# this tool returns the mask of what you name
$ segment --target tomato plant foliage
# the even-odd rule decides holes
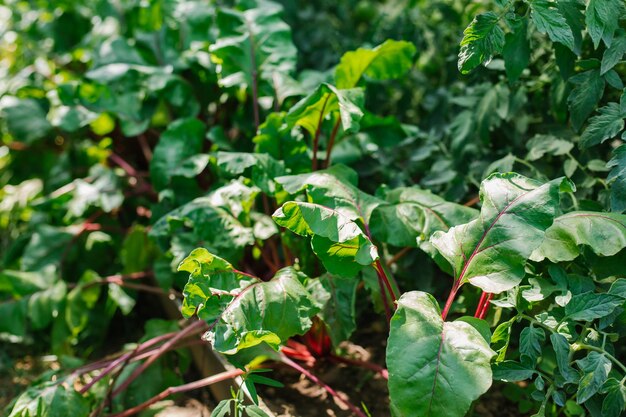
[[[271,416],[258,397],[256,385],[283,386],[263,369],[279,362],[302,373],[360,417],[380,401],[371,395],[345,400],[315,374],[317,360],[363,367],[388,380],[389,407],[380,416],[475,416],[474,403],[489,402],[490,390],[501,390],[517,412],[543,416],[620,416],[626,411],[626,143],[626,60],[626,6],[622,0],[544,0],[348,2],[161,0],[28,2],[9,0],[0,6],[0,248],[0,329],[2,364],[20,360],[16,350],[53,355],[60,366],[45,373],[4,406],[10,417],[133,415],[172,395],[237,378],[232,396],[216,395],[215,415]],[[344,349],[377,316],[375,348],[385,346],[385,363],[376,364],[347,357]],[[228,362],[227,370],[189,380],[201,339]]]

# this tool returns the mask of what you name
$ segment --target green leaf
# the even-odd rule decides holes
[[[24,393],[19,396],[14,404],[8,417],[58,417],[70,415],[76,417],[89,417],[91,409],[90,401],[71,388],[71,384],[52,382],[47,382],[42,384],[33,386],[27,389]]]
[[[573,51],[575,50],[574,39],[574,35],[564,16],[558,8],[555,2],[544,0],[531,0],[530,4],[531,12],[531,17],[537,28],[540,33],[547,34],[552,42],[558,42],[566,46]]]
[[[544,157],[544,155],[549,155],[558,156],[565,155],[573,149],[574,144],[568,141],[552,135],[547,135],[537,134],[527,142],[526,147],[529,151],[525,159],[529,161],[535,161]]]
[[[373,210],[370,222],[370,229],[373,236],[380,241],[399,247],[420,247],[431,255],[435,252],[430,244],[429,239],[436,230],[447,231],[450,227],[468,222],[478,217],[478,211],[474,209],[457,204],[449,202],[427,190],[423,190],[417,187],[399,187],[388,192],[385,197],[389,205],[380,205]]]
[[[587,246],[595,253],[601,256],[613,256],[626,246],[626,215],[610,213],[590,212],[581,211],[568,213],[556,218],[553,225],[546,231],[544,241],[533,253],[531,257],[532,261],[541,261],[547,257],[553,263],[573,260],[583,251],[582,246]]]
[[[581,404],[585,402],[600,390],[607,379],[612,366],[611,361],[599,352],[591,351],[586,358],[575,361],[584,373],[583,377],[580,379],[577,394],[577,403]]]
[[[204,248],[199,248],[192,251],[178,266],[178,270],[190,273],[190,277],[183,291],[184,298],[181,312],[185,318],[189,318],[196,314],[205,321],[215,320],[216,315],[213,309],[217,305],[213,302],[219,300],[221,304],[230,302],[235,297],[244,289],[256,281],[254,277],[234,269],[232,265],[223,259],[212,254]]]
[[[260,96],[274,96],[274,76],[289,76],[295,71],[297,56],[297,51],[292,41],[290,27],[281,19],[282,7],[277,3],[269,1],[264,1],[256,7],[244,11],[222,8],[218,10],[216,21],[218,32],[217,40],[209,48],[212,60],[217,64],[216,70],[219,76],[219,84],[225,88],[244,86],[249,89],[258,88]],[[255,88],[255,79],[257,84]]]
[[[48,135],[52,128],[46,117],[46,113],[41,107],[37,101],[33,99],[19,99],[14,97],[6,96],[0,102],[0,109],[7,125],[8,131],[15,141],[32,144]]]
[[[606,180],[610,183],[610,201],[612,211],[619,213],[626,211],[626,145],[622,145],[614,150],[614,157],[608,162],[607,167],[612,169],[611,170]]]
[[[453,227],[447,232],[435,232],[431,238],[431,243],[452,266],[455,281],[461,285],[468,282],[490,293],[500,293],[518,285],[525,274],[523,265],[532,252],[541,244],[546,229],[551,225],[559,203],[559,192],[561,187],[567,187],[569,183],[559,179],[543,184],[514,173],[507,174],[493,174],[481,184],[480,198],[483,204],[479,218],[469,223]]]
[[[622,0],[590,0],[587,6],[586,13],[586,23],[589,34],[593,41],[595,48],[598,48],[601,39],[607,47],[611,46],[614,34],[619,24],[619,20],[624,10],[624,5]]]
[[[363,75],[365,75],[376,80],[384,80],[398,78],[405,74],[411,67],[413,63],[413,57],[416,51],[415,47],[412,43],[404,41],[388,40],[373,49],[360,48],[354,51],[346,52],[342,57],[335,71],[335,82],[338,89],[348,89],[356,87]]]
[[[287,114],[286,119],[288,126],[302,126],[312,137],[316,135],[316,131],[327,115],[333,113],[338,112],[344,132],[350,133],[358,131],[360,127],[359,123],[364,114],[364,92],[362,88],[343,89],[339,89],[327,83],[322,83],[310,94],[294,105]]]
[[[494,12],[488,12],[477,15],[465,30],[463,38],[460,44],[461,47],[458,58],[458,69],[462,74],[466,74],[481,64],[490,62],[493,56],[501,52],[505,43],[505,37],[502,29],[498,24],[499,18]]]
[[[571,347],[566,338],[562,334],[552,333],[549,337],[555,353],[559,371],[567,383],[575,383],[579,377],[578,373],[570,366],[570,359]]]
[[[168,127],[161,135],[158,143],[154,150],[154,154],[150,164],[150,175],[154,186],[157,191],[162,190],[170,186],[175,170],[180,167],[183,162],[201,152],[204,139],[204,124],[198,120],[193,118],[188,119],[182,119],[171,123]]]
[[[539,327],[534,327],[532,325],[523,329],[520,334],[520,339],[519,350],[521,355],[529,358],[531,363],[534,364],[539,356],[541,356],[541,345],[545,338],[545,331]]]
[[[67,246],[72,239],[74,235],[64,228],[55,227],[46,224],[42,224],[36,228],[24,250],[24,254],[21,260],[21,269],[27,271],[39,271],[51,265],[59,265],[60,261],[66,255]]]
[[[386,202],[361,191],[356,186],[358,179],[357,173],[344,165],[334,165],[327,169],[305,174],[286,176],[275,179],[288,193],[294,194],[305,189],[310,201],[333,209],[352,220],[360,220],[365,224],[369,223],[372,212],[376,207]]]
[[[320,310],[300,281],[298,272],[290,267],[282,269],[269,281],[265,282],[234,270],[230,264],[203,249],[198,249],[182,262],[179,270],[190,272],[189,282],[184,291],[185,314],[193,313],[197,308],[199,316],[209,322],[210,328],[205,336],[220,353],[233,354],[242,349],[253,347],[264,342],[276,349],[292,336],[304,334],[311,326],[311,318]]]
[[[389,338],[387,346],[387,364],[389,372],[389,388],[392,406],[399,411],[398,415],[411,416],[464,416],[473,401],[491,387],[492,373],[489,361],[495,354],[477,330],[465,322],[444,322],[435,299],[427,293],[412,291],[404,294],[398,301],[398,307],[391,321]],[[454,381],[464,381],[460,385]]]
[[[286,113],[272,113],[267,118],[259,127],[257,135],[253,138],[256,153],[264,153],[268,154],[275,159],[283,162],[285,166],[290,172],[295,174],[308,171],[311,165],[308,149],[301,133],[289,127],[286,122]]]
[[[508,382],[517,382],[530,379],[535,374],[535,370],[533,368],[529,368],[517,362],[511,361],[503,361],[493,365],[492,369],[493,375],[493,379]]]
[[[605,87],[605,80],[600,74],[600,69],[594,69],[575,75],[568,80],[575,85],[568,98],[568,105],[570,112],[572,126],[577,132],[581,128],[588,116],[593,112],[603,95]]]
[[[586,293],[574,295],[570,301],[565,307],[565,313],[567,318],[577,321],[590,321],[610,315],[617,307],[623,304],[623,298],[617,295],[605,293],[584,292]]]
[[[586,148],[600,144],[609,139],[616,137],[624,128],[626,116],[623,106],[616,103],[608,103],[607,105],[598,109],[599,114],[591,118],[589,124],[581,136],[580,141],[581,147]],[[623,95],[621,101],[626,104],[626,95]]]
[[[265,193],[272,196],[276,192],[274,180],[277,177],[285,174],[285,168],[282,161],[278,161],[270,156],[265,154],[259,154],[239,152],[217,152],[217,166],[230,176],[238,176],[243,174],[246,170],[250,169],[249,177],[254,185],[258,187]]]
[[[319,316],[325,324],[332,341],[335,346],[344,341],[349,339],[356,328],[356,313],[355,309],[356,297],[356,290],[360,280],[338,276],[328,275],[322,275],[319,279],[311,280],[307,285],[307,289],[322,307]]]
[[[530,60],[530,46],[528,38],[528,23],[527,18],[515,23],[513,32],[505,34],[505,42],[502,53],[504,59],[507,78],[511,84],[517,81],[525,68],[527,68]]]
[[[623,58],[626,53],[626,31],[619,29],[616,36],[613,40],[610,46],[605,51],[602,58],[601,65],[601,75],[603,75],[616,66]]]
[[[614,378],[609,378],[602,387],[602,392],[606,394],[602,406],[602,415],[606,417],[619,417],[626,408],[626,386],[621,382]]]
[[[379,258],[377,249],[357,224],[337,211],[317,204],[298,202],[287,202],[274,213],[272,217],[278,225],[286,228],[299,235],[312,237],[311,246],[326,268],[330,273],[345,276],[354,276],[364,266],[370,265]]]

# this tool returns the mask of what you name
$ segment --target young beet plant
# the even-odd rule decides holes
[[[369,285],[373,299],[379,298],[388,314],[393,309],[387,348],[388,382],[394,416],[463,416],[477,398],[488,390],[493,380],[518,381],[534,378],[534,398],[541,401],[540,416],[547,408],[573,404],[614,417],[624,410],[626,368],[612,353],[611,341],[617,340],[626,296],[626,281],[606,272],[595,272],[599,265],[620,262],[613,256],[626,246],[626,219],[624,215],[575,211],[560,216],[560,193],[573,192],[573,184],[565,178],[541,183],[516,174],[494,174],[481,183],[481,213],[443,200],[418,188],[395,189],[385,201],[362,192],[355,185],[353,172],[342,165],[313,173],[280,177],[275,181],[296,200],[286,201],[273,215],[276,224],[310,240],[310,248],[328,272],[314,279],[305,275],[297,264],[280,270],[268,282],[237,270],[232,265],[203,249],[196,249],[179,267],[192,274],[184,291],[184,314],[189,317],[196,314],[209,325],[206,337],[235,364],[244,365],[248,359],[261,357],[298,365],[281,352],[291,337],[308,332],[314,320],[322,320],[334,344],[347,340],[354,329],[354,287],[373,270],[379,285]],[[384,243],[413,235],[414,246],[426,251],[454,277],[449,297],[442,310],[433,296],[420,291],[408,291],[397,300],[399,289],[381,259]],[[483,291],[475,316],[446,321],[455,310],[455,298],[466,283]],[[518,352],[506,355],[513,329],[521,328]],[[485,318],[491,298],[499,313],[490,323],[497,326],[493,335]],[[571,267],[581,254],[586,259]],[[351,405],[356,415],[364,414]]]

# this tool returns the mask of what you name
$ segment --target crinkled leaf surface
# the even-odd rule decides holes
[[[219,168],[229,175],[234,176],[242,175],[248,168],[251,171],[249,175],[254,185],[258,187],[265,193],[271,195],[275,193],[275,187],[274,178],[285,174],[285,167],[283,161],[278,161],[269,155],[265,154],[261,154],[238,152],[217,152],[217,163]]]
[[[335,81],[337,88],[342,89],[352,88],[356,87],[363,75],[378,80],[383,80],[397,78],[401,76],[411,68],[416,50],[414,44],[404,41],[388,40],[373,49],[360,48],[354,51],[346,52],[342,57],[335,71]]]
[[[577,403],[582,404],[599,391],[607,379],[612,367],[611,361],[605,356],[598,352],[592,351],[584,358],[576,361],[579,367],[584,373],[584,374],[580,380],[577,393]]]
[[[341,89],[326,83],[321,83],[317,89],[297,103],[291,108],[287,114],[286,119],[288,126],[301,126],[308,131],[311,136],[315,136],[317,129],[320,124],[329,113],[339,112],[342,127],[345,132],[354,132],[358,131],[360,127],[359,122],[364,114],[364,92],[362,88]]]
[[[385,201],[370,195],[358,189],[357,185],[358,177],[355,171],[343,165],[335,165],[330,168],[311,173],[287,176],[276,178],[276,182],[282,185],[286,192],[293,194],[305,189],[309,200],[314,203],[334,209],[350,219],[355,220],[359,219],[365,224],[369,223],[372,212],[378,205],[385,204]]]
[[[546,231],[544,242],[532,253],[531,260],[540,261],[546,258],[553,262],[571,261],[581,254],[582,246],[589,247],[592,251],[601,256],[613,256],[626,246],[626,215],[611,213],[577,211],[565,214],[556,218],[552,226]]]
[[[312,237],[311,245],[314,251],[330,273],[345,276],[354,276],[364,266],[371,265],[378,257],[377,249],[361,229],[358,224],[335,210],[317,204],[298,202],[287,202],[272,215],[277,224],[290,230],[299,235]]]
[[[428,252],[433,252],[429,240],[430,236],[436,231],[446,231],[452,226],[466,223],[478,217],[479,212],[472,208],[449,202],[429,191],[414,187],[402,187],[391,190],[385,197],[389,205],[380,205],[373,210],[370,222],[370,228],[373,236],[383,242],[400,247],[414,247],[418,245]]]
[[[389,374],[389,388],[392,405],[398,412],[398,416],[413,417],[436,417],[440,416],[463,417],[473,402],[491,386],[492,376],[490,361],[495,354],[478,331],[467,322],[444,322],[441,318],[441,313],[435,299],[427,293],[414,291],[403,294],[398,301],[398,307],[392,319],[386,357]]]
[[[574,35],[564,16],[562,15],[560,10],[556,7],[556,3],[546,0],[530,0],[531,13],[531,17],[540,33],[547,33],[552,42],[558,42],[566,46],[573,51],[575,50],[574,41]]]
[[[532,252],[541,244],[546,229],[551,225],[559,203],[559,191],[562,186],[569,187],[569,182],[559,179],[543,184],[514,173],[507,174],[493,174],[481,184],[480,198],[483,204],[479,218],[469,223],[453,227],[447,232],[436,232],[431,238],[431,243],[448,261],[452,267],[455,279],[461,284],[468,282],[490,293],[499,293],[518,285],[524,275],[524,264]]]
[[[599,46],[600,40],[604,42],[607,47],[611,46],[614,34],[619,25],[619,19],[625,8],[622,0],[590,0],[587,6],[585,18],[589,34],[593,41],[595,49]]]
[[[297,52],[292,40],[290,27],[281,19],[282,7],[277,3],[269,1],[261,1],[257,7],[242,11],[233,9],[219,8],[216,21],[219,32],[217,40],[210,48],[212,59],[216,62],[220,85],[224,87],[236,87],[242,85],[254,89],[255,77],[261,96],[273,96],[273,76],[288,76],[296,70]]]
[[[311,325],[311,319],[319,310],[317,304],[300,281],[299,273],[291,267],[282,269],[269,281],[265,282],[234,270],[230,264],[203,249],[198,249],[181,263],[180,270],[190,272],[190,280],[185,289],[185,298],[186,314],[195,309],[204,310],[203,315],[209,322],[210,328],[205,337],[212,342],[214,348],[222,353],[233,354],[242,349],[252,347],[264,342],[276,349],[290,337],[305,333]]]
[[[624,119],[626,119],[626,94],[622,94],[620,103],[609,103],[605,106],[598,109],[599,114],[591,118],[589,124],[586,128],[581,136],[580,145],[585,148],[600,144],[606,140],[617,136],[624,128]]]
[[[575,85],[568,98],[568,105],[570,112],[572,125],[577,132],[580,129],[589,115],[593,112],[603,95],[606,83],[604,78],[600,74],[600,69],[595,69],[583,72],[572,77],[568,80]]]

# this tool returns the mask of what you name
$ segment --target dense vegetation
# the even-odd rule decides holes
[[[6,373],[25,355],[52,355],[56,364],[5,404],[9,417],[133,415],[168,397],[237,378],[230,397],[216,394],[212,416],[270,416],[256,393],[261,384],[281,389],[279,365],[289,367],[323,387],[354,415],[363,416],[388,393],[378,392],[347,399],[315,375],[320,361],[359,367],[388,380],[390,408],[377,416],[479,416],[473,407],[483,394],[500,389],[518,415],[619,417],[626,409],[626,134],[626,60],[626,5],[623,0],[281,1],[137,0],[31,1],[5,0],[0,7],[0,371]],[[369,348],[386,346],[385,364],[348,356],[351,339],[371,319],[380,324]],[[222,373],[202,374],[192,350],[199,346],[219,352],[228,362]]]

